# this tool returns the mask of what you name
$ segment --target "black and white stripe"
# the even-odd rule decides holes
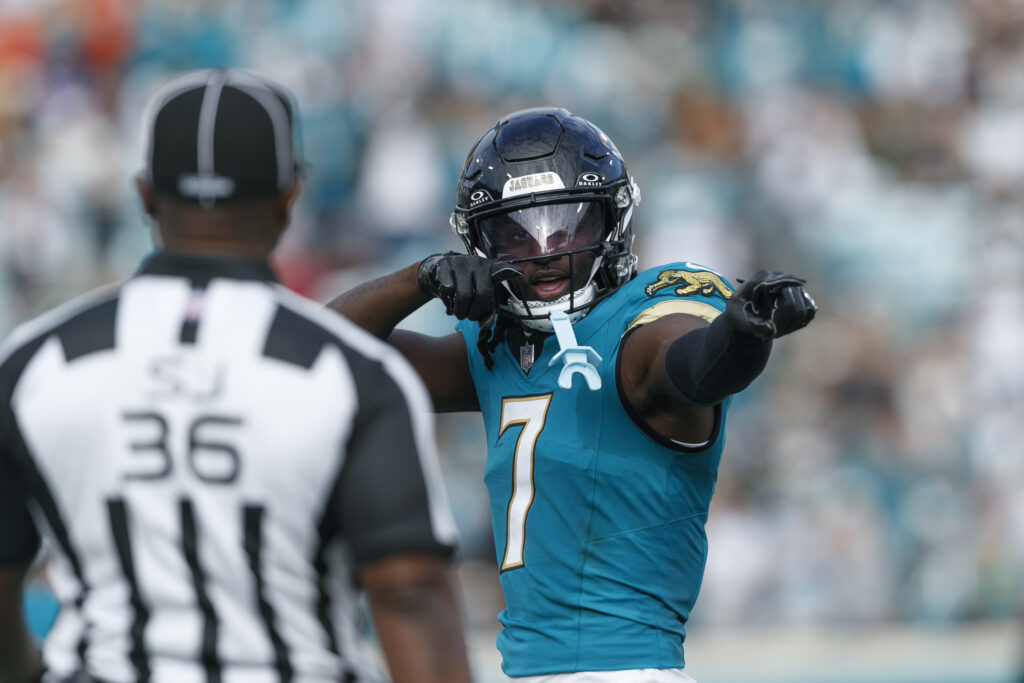
[[[91,626],[85,610],[90,593],[90,585],[86,578],[80,553],[69,531],[68,515],[62,511],[51,487],[32,456],[10,401],[26,369],[48,341],[57,340],[66,362],[70,363],[94,353],[110,349],[113,345],[113,322],[117,307],[117,298],[106,290],[99,290],[68,304],[78,315],[71,315],[64,311],[54,311],[16,329],[0,354],[0,396],[6,399],[0,406],[0,458],[5,453],[10,460],[7,464],[18,476],[21,491],[26,492],[31,510],[39,524],[54,541],[74,582],[65,600],[78,610],[80,627],[75,635],[70,636],[68,651],[79,664],[84,663],[89,647]]]
[[[197,168],[200,176],[211,177],[215,175],[214,143],[217,113],[222,91],[226,81],[225,71],[213,70],[209,74],[203,93],[203,97],[200,109],[197,142]]]
[[[188,567],[198,607],[202,616],[202,626],[201,647],[199,659],[206,673],[206,682],[211,683],[219,683],[221,679],[221,671],[222,667],[218,653],[218,641],[219,619],[207,591],[206,574],[199,561],[198,540],[198,533],[192,501],[183,498],[179,503],[182,534],[181,538],[182,548]]]
[[[150,613],[149,607],[141,596],[132,553],[127,509],[123,498],[117,497],[107,501],[111,531],[121,568],[130,590],[130,602],[133,612],[132,623],[130,628],[131,644],[129,656],[134,667],[138,683],[149,683],[151,673],[148,655],[145,648],[144,636]]]
[[[277,614],[267,598],[265,587],[263,556],[263,520],[265,509],[257,505],[247,505],[244,509],[244,547],[255,582],[255,596],[267,635],[273,646],[275,666],[282,683],[291,683],[293,676],[293,671],[288,648],[279,632]]]

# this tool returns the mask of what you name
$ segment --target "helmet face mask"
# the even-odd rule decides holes
[[[504,117],[477,142],[466,161],[460,179],[452,226],[470,253],[515,263],[524,269],[524,277],[504,285],[498,313],[518,319],[524,326],[550,332],[549,312],[564,310],[573,323],[635,274],[636,257],[632,252],[631,216],[640,195],[612,141],[593,124],[560,108],[527,109]]]

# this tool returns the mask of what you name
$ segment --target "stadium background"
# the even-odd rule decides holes
[[[1024,589],[1024,3],[1012,0],[653,1],[307,0],[0,0],[0,333],[52,304],[129,273],[153,244],[129,180],[140,167],[139,118],[146,98],[180,70],[211,66],[250,66],[283,81],[298,94],[310,170],[292,229],[276,258],[286,284],[318,300],[430,253],[459,246],[446,225],[458,170],[469,146],[502,113],[532,105],[559,104],[594,120],[617,142],[644,192],[637,225],[641,267],[679,258],[701,262],[735,278],[763,266],[805,275],[822,309],[811,328],[778,344],[770,369],[736,402],[709,526],[710,560],[687,643],[688,670],[702,683],[835,681],[983,683],[1019,680],[1024,644],[1019,622]],[[482,474],[482,432],[476,415],[453,415],[438,421],[445,469],[464,542],[460,560],[475,665],[483,682],[497,680],[494,615],[500,608]],[[433,304],[408,323],[427,332],[451,329]]]

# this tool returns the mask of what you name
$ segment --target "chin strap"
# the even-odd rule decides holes
[[[548,362],[550,367],[560,360],[564,366],[561,371],[558,380],[559,386],[564,389],[571,389],[574,375],[578,373],[583,375],[589,389],[595,391],[601,388],[601,380],[595,366],[599,364],[602,360],[601,356],[591,347],[578,345],[571,323],[564,311],[559,310],[550,312],[549,317],[561,350]]]

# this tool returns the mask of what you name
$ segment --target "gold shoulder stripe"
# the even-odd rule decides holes
[[[713,306],[703,302],[691,300],[667,300],[658,303],[641,312],[627,327],[627,331],[637,326],[649,324],[667,315],[674,314],[685,314],[699,317],[710,323],[722,312]]]

